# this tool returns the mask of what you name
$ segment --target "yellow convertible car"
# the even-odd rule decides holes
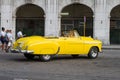
[[[72,30],[74,31],[69,31],[63,32],[61,37],[48,37],[34,36],[26,37],[18,39],[13,45],[12,50],[11,48],[12,53],[23,53],[26,58],[28,59],[32,59],[36,56],[39,56],[40,60],[43,61],[48,61],[55,55],[68,55],[68,54],[73,56],[74,57],[78,57],[80,55],[88,55],[89,58],[94,59],[98,57],[98,53],[101,52],[102,42],[98,40],[94,39],[90,37],[88,37],[78,36],[80,35],[76,32],[78,31]]]

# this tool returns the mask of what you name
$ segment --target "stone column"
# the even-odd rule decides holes
[[[106,14],[106,0],[94,0],[95,2],[95,9],[94,22],[94,38],[100,39],[103,43],[103,45],[108,45],[109,43],[109,26],[107,20],[108,22],[108,16]]]
[[[12,28],[11,26],[13,35],[14,40],[13,38],[14,42],[16,39],[16,16],[14,14],[12,17]]]
[[[57,4],[57,0],[47,0],[46,3],[46,9],[45,22],[45,36],[59,36],[59,32],[58,21],[58,17]]]
[[[5,27],[6,30],[12,30],[13,40],[15,40],[15,26],[13,26],[12,12],[12,5],[10,4],[14,3],[10,0],[1,0],[1,27]]]
[[[12,11],[11,7],[10,3],[11,5],[11,0],[1,0],[1,27],[5,27],[7,29],[11,29],[12,31]]]

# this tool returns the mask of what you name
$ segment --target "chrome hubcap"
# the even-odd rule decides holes
[[[92,56],[95,57],[97,56],[97,52],[93,51],[92,52]]]
[[[49,60],[50,59],[50,55],[45,55],[43,56],[45,60]]]

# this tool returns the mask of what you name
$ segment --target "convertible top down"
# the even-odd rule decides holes
[[[88,37],[78,36],[80,35],[76,32],[78,31],[72,30],[74,31],[69,31],[63,32],[61,37],[50,37],[34,36],[26,37],[18,39],[14,44],[11,50],[14,53],[23,53],[26,58],[29,59],[33,59],[35,55],[36,56],[39,56],[42,62],[43,61],[49,61],[53,55],[60,55],[62,54],[67,55],[69,54],[73,56],[74,57],[76,57],[80,55],[88,55],[88,57],[94,59],[98,57],[98,53],[102,51],[101,49],[102,45],[102,42],[99,40],[94,39],[90,37]]]

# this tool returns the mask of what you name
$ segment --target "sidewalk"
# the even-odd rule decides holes
[[[104,45],[103,44],[102,49],[106,49],[115,50],[120,50],[120,45]]]

